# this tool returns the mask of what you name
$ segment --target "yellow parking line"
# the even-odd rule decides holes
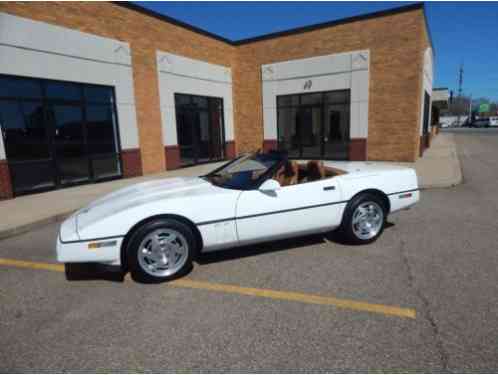
[[[11,259],[0,258],[0,265],[17,267],[22,268],[38,269],[52,271],[60,272],[64,272],[64,265],[59,264],[43,263],[38,262],[26,261]]]
[[[363,302],[352,300],[308,294],[292,292],[273,290],[253,288],[224,284],[219,284],[208,282],[202,282],[186,279],[181,279],[169,283],[174,286],[215,291],[266,298],[282,300],[292,301],[310,304],[327,305],[353,310],[369,312],[408,318],[416,318],[416,312],[414,309]]]
[[[352,310],[361,311],[413,319],[417,317],[414,309],[358,301],[352,300],[301,293],[245,287],[233,285],[190,280],[191,279],[180,279],[168,283],[169,286],[205,290],[227,293],[279,300],[291,301],[310,304],[325,305]],[[64,272],[64,266],[59,264],[44,263],[0,258],[0,265],[24,268],[37,269],[60,272]]]

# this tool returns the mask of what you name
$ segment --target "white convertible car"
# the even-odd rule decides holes
[[[122,189],[107,195],[75,213],[62,223],[57,240],[57,260],[64,263],[94,262],[118,265],[130,270],[135,278],[150,281],[164,281],[181,276],[188,270],[196,254],[271,240],[338,229],[347,241],[357,244],[371,243],[381,235],[388,214],[413,206],[420,199],[416,172],[411,168],[368,162],[329,162],[309,161],[305,163],[290,162],[282,152],[245,154],[206,175],[198,177],[176,177],[142,183]]]

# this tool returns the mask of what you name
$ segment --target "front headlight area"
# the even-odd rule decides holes
[[[91,262],[111,264],[116,265],[120,265],[120,253],[121,245],[123,241],[124,237],[86,239],[82,239],[78,234],[76,216],[74,215],[65,220],[61,225],[58,235],[56,249],[57,261],[63,263],[87,263]]]

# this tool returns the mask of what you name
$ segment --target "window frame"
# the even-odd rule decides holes
[[[180,156],[181,168],[227,160],[225,126],[224,103],[224,97],[193,94],[184,92],[174,92],[173,96],[175,111],[175,123],[177,134],[177,143]],[[178,121],[180,112],[185,112],[189,111],[197,113],[204,112],[208,114],[209,132],[210,139],[212,139],[213,131],[211,114],[213,113],[214,106],[215,101],[219,101],[220,109],[220,125],[221,151],[222,155],[221,158],[211,158],[207,161],[199,162],[197,157],[193,157],[193,162],[189,163],[181,163],[181,146],[179,141],[180,135],[179,123]],[[207,107],[200,107],[194,104],[194,98],[202,98],[207,99]],[[188,98],[188,104],[177,104],[177,97],[181,97]],[[192,149],[196,148],[193,144]]]
[[[277,133],[277,146],[280,151],[281,149],[279,118],[279,111],[283,109],[295,109],[298,116],[300,110],[310,108],[308,109],[319,108],[321,115],[320,144],[320,155],[315,156],[322,160],[334,160],[336,159],[326,157],[325,152],[324,136],[325,126],[325,110],[330,105],[340,105],[349,106],[349,114],[351,110],[351,88],[345,89],[312,92],[302,92],[280,95],[276,95],[275,101],[276,103],[276,113],[277,117],[276,121]],[[306,103],[302,104],[302,96],[317,95],[321,95],[321,99],[320,103],[314,103],[310,104]],[[331,93],[344,93],[345,101],[332,101],[326,100],[326,95]],[[287,104],[279,105],[279,98],[293,97],[293,96],[298,97],[297,104]],[[289,157],[289,159],[296,159],[309,158],[309,156],[303,154],[303,145],[301,140],[299,144],[297,157]],[[296,133],[300,133],[299,124],[296,124]],[[348,124],[351,128],[350,120],[348,118]],[[349,151],[347,157],[345,160],[349,160]],[[348,142],[352,141],[350,135]]]
[[[43,162],[52,164],[54,186],[46,188],[17,189],[13,186],[15,196],[85,184],[102,182],[122,178],[123,174],[123,168],[122,151],[119,124],[119,117],[116,100],[116,90],[114,86],[98,84],[60,80],[5,74],[0,74],[0,78],[5,78],[15,80],[29,80],[37,82],[41,88],[41,98],[27,98],[20,96],[0,96],[0,101],[9,100],[17,103],[21,111],[24,120],[24,102],[36,102],[41,103],[43,110],[43,118],[45,133],[44,141],[47,146],[48,157],[44,159],[22,160],[10,160],[5,146],[6,161],[10,167],[11,179],[16,165],[32,163],[33,164]],[[84,156],[88,162],[88,171],[89,177],[86,181],[62,184],[60,181],[61,173],[57,166],[57,157],[54,137],[51,133],[55,128],[48,115],[50,107],[55,105],[74,106],[81,108],[84,143]],[[113,142],[115,150],[109,153],[89,154],[87,110],[91,106],[107,106],[110,112],[114,138]],[[51,98],[47,96],[46,87],[48,83],[67,83],[76,85],[81,93],[80,99]],[[114,176],[97,177],[93,164],[96,160],[101,160],[106,157],[115,157],[117,161],[117,172]],[[85,92],[88,87],[100,87],[110,90],[110,101],[90,100]],[[5,144],[4,129],[0,125],[0,132]]]

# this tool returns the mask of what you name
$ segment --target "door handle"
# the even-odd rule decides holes
[[[335,190],[335,186],[325,186],[327,187],[323,187],[323,189],[324,191]]]

